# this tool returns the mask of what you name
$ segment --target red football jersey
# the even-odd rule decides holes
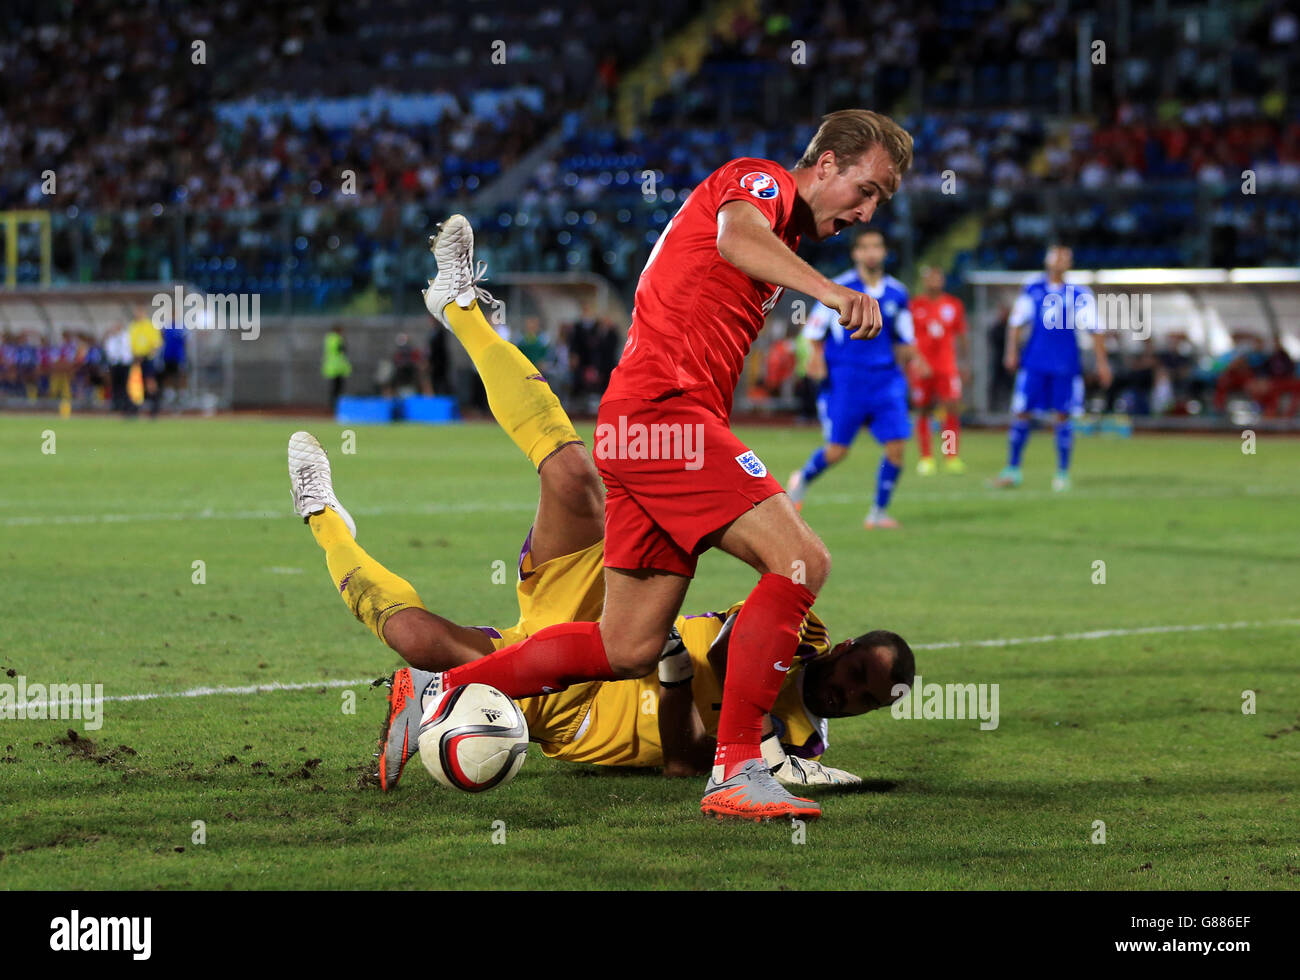
[[[604,396],[605,402],[623,398],[653,399],[670,392],[690,392],[721,418],[727,420],[744,360],[766,317],[778,300],[783,288],[750,278],[720,256],[717,246],[717,211],[728,202],[742,199],[760,209],[775,233],[793,252],[801,238],[792,228],[797,186],[791,172],[771,160],[741,157],[722,166],[695,188],[661,233],[639,278],[630,328],[623,354]]]
[[[912,297],[910,305],[913,320],[915,340],[919,352],[936,374],[956,374],[958,369],[953,338],[966,332],[966,325],[964,307],[960,300],[945,293],[932,300],[921,293]]]

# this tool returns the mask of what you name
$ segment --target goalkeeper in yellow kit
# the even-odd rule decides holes
[[[472,231],[464,217],[452,216],[431,242],[440,270],[425,292],[426,305],[463,343],[484,382],[493,415],[539,472],[539,505],[518,561],[519,622],[506,629],[462,626],[427,610],[410,584],[385,568],[357,544],[355,523],[334,494],[328,457],[308,432],[294,433],[288,445],[293,502],[324,552],[333,583],[352,614],[411,665],[393,674],[379,768],[382,788],[393,788],[416,745],[426,686],[436,672],[472,661],[555,624],[598,620],[604,603],[603,544],[604,489],[590,456],[561,405],[534,365],[491,327],[478,306],[494,300],[478,283],[485,271],[474,267]],[[658,673],[641,679],[577,683],[555,693],[519,699],[532,738],[546,755],[563,760],[617,766],[662,766],[668,776],[706,772],[712,762],[730,629],[741,604],[727,610],[678,618],[661,655]],[[857,782],[859,778],[817,762],[827,746],[827,719],[863,713],[893,703],[895,685],[911,685],[915,670],[911,650],[898,635],[880,629],[831,647],[825,626],[811,613],[800,630],[800,644],[764,730],[763,755],[779,779],[791,785]]]

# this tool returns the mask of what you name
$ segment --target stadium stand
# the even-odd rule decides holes
[[[695,185],[724,158],[747,153],[791,165],[824,112],[847,105],[872,105],[900,118],[916,137],[916,163],[904,191],[875,221],[891,240],[890,272],[909,276],[921,261],[940,262],[969,300],[969,271],[1036,269],[1048,237],[1070,240],[1078,269],[1291,267],[1300,251],[1300,24],[1292,5],[1266,0],[1218,8],[1175,0],[1150,8],[1125,2],[934,0],[912,3],[835,0],[792,12],[771,0],[725,0],[700,8],[675,0],[657,4],[653,25],[617,1],[469,4],[452,12],[402,0],[366,4],[271,5],[232,0],[206,11],[158,0],[125,3],[91,0],[71,8],[21,0],[6,6],[0,62],[0,211],[48,210],[52,220],[52,260],[42,263],[38,228],[15,224],[2,273],[13,282],[34,283],[51,267],[55,284],[185,282],[208,293],[256,293],[268,317],[422,317],[418,292],[430,268],[424,240],[442,213],[469,212],[493,274],[595,276],[627,307],[640,269],[660,230]],[[563,349],[562,327],[578,318],[570,300],[551,308],[525,304],[553,348]],[[844,267],[843,243],[807,246],[801,254],[830,272]],[[39,342],[57,347],[62,327],[57,315],[45,315]],[[1223,329],[1256,329],[1254,313]],[[10,392],[29,391],[7,367]],[[1162,37],[1158,59],[1142,40]]]

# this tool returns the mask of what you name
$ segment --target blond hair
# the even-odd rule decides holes
[[[910,168],[913,158],[913,138],[908,132],[890,118],[874,111],[858,109],[844,109],[825,115],[818,129],[795,167],[812,167],[827,149],[834,152],[838,169],[841,174],[875,145],[882,146],[896,168],[900,179]]]

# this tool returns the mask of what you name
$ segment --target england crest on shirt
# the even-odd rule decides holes
[[[765,477],[768,471],[766,467],[752,450],[735,457],[736,460],[745,471],[750,475],[756,477]]]

